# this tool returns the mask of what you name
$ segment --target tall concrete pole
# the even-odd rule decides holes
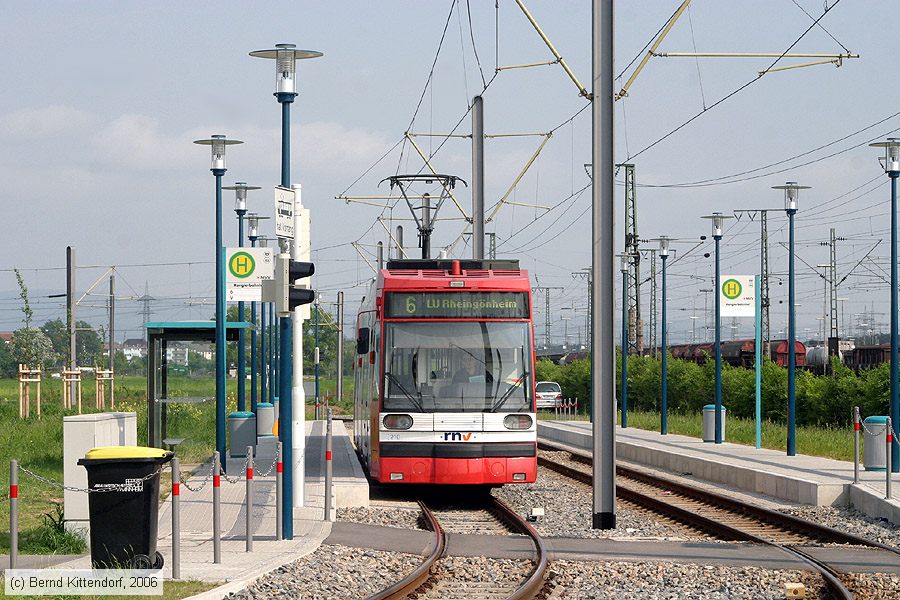
[[[592,119],[593,123],[592,142],[593,183],[592,188],[592,314],[591,391],[593,418],[593,488],[592,527],[600,529],[611,529],[616,527],[615,500],[615,437],[616,405],[614,385],[615,377],[615,351],[613,335],[613,323],[615,279],[613,262],[614,250],[614,197],[615,189],[613,139],[613,82],[613,0],[592,0]]]
[[[115,275],[111,274],[109,280],[109,330],[108,334],[109,344],[109,369],[114,371],[114,365],[115,351],[114,347],[115,331]]]
[[[75,278],[76,260],[74,247],[67,246],[67,326],[69,338],[69,370],[75,370],[77,366],[76,343],[76,321]],[[75,398],[77,393],[76,388],[76,384],[74,381],[69,384],[70,388],[70,393],[69,398]]]
[[[403,244],[403,229],[401,224],[396,227],[396,231],[395,235],[397,248],[396,257],[397,259],[401,259],[406,256],[405,251]]]
[[[472,110],[472,187],[473,259],[484,259],[484,139],[483,116],[483,100],[481,96],[476,96],[473,101]]]

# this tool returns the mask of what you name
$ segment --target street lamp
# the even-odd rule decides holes
[[[292,359],[293,333],[291,316],[279,319],[280,339],[280,380],[278,388],[280,396],[279,415],[279,436],[282,443],[283,462],[288,465],[283,478],[284,501],[282,502],[283,538],[289,540],[293,539],[293,508],[295,499],[294,469],[298,470],[297,495],[296,503],[301,507],[303,503],[303,474],[302,456],[299,464],[294,464],[293,443],[294,414],[292,395],[293,363]],[[276,68],[276,85],[274,94],[282,109],[281,187],[291,189],[290,166],[290,107],[297,95],[296,86],[296,60],[322,57],[322,52],[297,49],[294,44],[276,44],[274,49],[252,51],[249,56],[274,60]],[[303,413],[302,386],[298,392],[300,401],[298,420],[306,419]],[[294,259],[299,259],[299,240],[294,240],[294,246]],[[302,423],[298,423],[299,434],[304,436]],[[298,321],[298,333],[302,331]]]
[[[666,309],[667,305],[666,290],[666,262],[669,255],[669,247],[672,240],[666,236],[662,236],[655,241],[659,241],[659,249],[658,253],[662,261],[662,319],[661,342],[662,361],[661,362],[661,426],[660,431],[661,435],[667,435],[667,324]]]
[[[238,140],[228,140],[225,135],[214,135],[207,139],[195,140],[195,144],[211,146],[211,170],[215,178],[216,245],[215,250],[216,274],[216,319],[215,323],[216,335],[216,448],[220,456],[225,457],[225,450],[226,369],[225,330],[226,315],[224,283],[224,261],[222,239],[222,179],[226,171],[225,151],[227,146],[244,143]]]
[[[715,444],[723,443],[722,434],[722,395],[721,362],[720,299],[721,293],[720,270],[720,242],[723,235],[724,219],[733,218],[718,212],[702,217],[711,220],[712,226],[712,234],[715,244],[715,361]]]
[[[258,387],[259,355],[265,355],[264,344],[264,333],[259,338],[260,353],[257,352],[258,341],[257,324],[257,302],[251,301],[251,321],[252,325],[251,334],[251,412],[256,413],[258,400]],[[246,216],[248,224],[248,238],[252,247],[256,247],[259,239],[259,221],[269,217],[262,217],[255,213],[248,213]],[[239,304],[239,311],[241,310],[242,304]],[[259,330],[264,332],[264,327]],[[264,393],[263,395],[263,401],[265,401]]]
[[[232,186],[226,186],[222,189],[234,190],[236,196],[235,205],[235,211],[238,222],[238,247],[244,247],[244,226],[243,219],[247,212],[246,203],[247,191],[261,189],[257,186],[251,186],[244,182],[237,182]],[[246,411],[245,389],[246,382],[245,367],[246,362],[245,349],[245,339],[244,330],[240,329],[237,352],[238,356],[237,377],[238,377],[237,400],[238,411]],[[243,323],[245,318],[243,301],[238,301],[238,321]],[[255,414],[255,388],[251,395],[251,404],[252,410]],[[251,348],[251,361],[253,357],[253,352]],[[254,334],[255,332],[255,320],[254,322]]]
[[[772,189],[784,190],[785,209],[789,219],[789,268],[788,281],[789,285],[788,314],[788,375],[787,456],[794,456],[796,452],[796,427],[795,420],[796,406],[795,373],[796,367],[795,344],[796,333],[795,312],[794,242],[794,217],[798,209],[799,192],[803,189],[810,189],[809,186],[802,186],[794,182],[788,182],[781,186],[773,186]]]
[[[884,156],[879,159],[891,182],[891,269],[890,273],[891,339],[890,380],[891,385],[890,412],[892,426],[900,422],[900,390],[898,390],[898,317],[897,242],[897,180],[900,175],[900,138],[888,138],[887,141],[870,144],[871,147],[883,148]],[[900,447],[895,435],[892,445],[892,455],[891,460],[892,472],[900,472]]]
[[[620,396],[622,409],[621,410],[621,428],[627,428],[628,405],[627,404],[627,356],[629,339],[628,338],[627,307],[628,281],[630,262],[632,255],[628,253],[619,254],[620,262],[620,270],[622,274],[623,289],[622,324],[622,339],[621,346],[622,350],[621,369],[621,391]]]
[[[261,341],[260,348],[262,368],[261,373],[260,397],[262,401],[274,405],[277,376],[275,353],[277,346],[274,329],[275,321],[273,304],[264,302],[261,306]],[[266,248],[272,239],[264,236],[258,236],[257,241],[257,247]]]

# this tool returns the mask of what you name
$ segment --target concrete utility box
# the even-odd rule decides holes
[[[246,411],[239,411],[228,414],[227,421],[228,421],[230,457],[246,457],[248,446],[256,447],[257,435],[256,417],[252,412]]]
[[[269,437],[273,436],[275,421],[275,410],[273,404],[266,402],[260,402],[257,405],[256,419],[257,417],[257,433],[258,437]]]
[[[87,474],[84,468],[78,466],[78,460],[84,457],[88,450],[96,447],[119,446],[136,446],[136,412],[111,412],[68,416],[64,417],[64,485],[84,489],[88,487]],[[87,493],[64,490],[64,517],[68,528],[75,530],[89,531],[89,509]]]
[[[887,416],[870,416],[863,420],[864,430],[864,449],[863,462],[865,470],[874,471],[884,471],[886,468],[886,440]]]
[[[708,404],[703,407],[703,442],[715,442],[715,404]],[[722,405],[721,412],[721,438],[724,442],[725,436],[725,426],[726,408]]]

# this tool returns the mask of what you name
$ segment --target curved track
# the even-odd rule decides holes
[[[626,467],[617,465],[617,496],[658,513],[692,528],[705,530],[722,539],[738,541],[748,541],[777,547],[799,559],[821,575],[833,597],[850,599],[854,596],[842,583],[837,572],[827,564],[813,557],[798,546],[805,544],[833,543],[872,547],[900,554],[897,549],[790,515],[754,506],[726,496]],[[583,483],[592,484],[591,472],[560,463],[546,457],[538,456],[538,464]],[[573,461],[590,464],[590,457],[565,448],[541,442],[541,448],[570,452]]]
[[[437,507],[434,502],[418,501],[427,527],[435,533],[435,540],[431,551],[419,567],[397,583],[371,596],[368,600],[398,600],[408,598],[507,598],[511,600],[524,600],[536,597],[544,587],[548,561],[548,553],[543,541],[534,528],[503,502],[491,496],[486,496],[484,501],[473,507]],[[442,569],[440,564],[446,548],[446,536],[447,532],[484,535],[507,535],[511,532],[528,536],[534,544],[536,559],[525,577],[508,581],[493,581],[481,586],[466,578],[466,573],[459,573],[460,577],[452,577],[452,570]]]

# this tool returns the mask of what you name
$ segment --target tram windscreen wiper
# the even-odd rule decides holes
[[[496,412],[511,396],[514,391],[517,390],[528,377],[529,374],[526,370],[520,378],[516,380],[504,394],[498,400],[491,408],[488,412]]]
[[[419,412],[425,412],[424,407],[417,397],[412,395],[403,385],[398,378],[389,371],[385,371],[385,375],[410,401],[414,406],[418,408]]]

